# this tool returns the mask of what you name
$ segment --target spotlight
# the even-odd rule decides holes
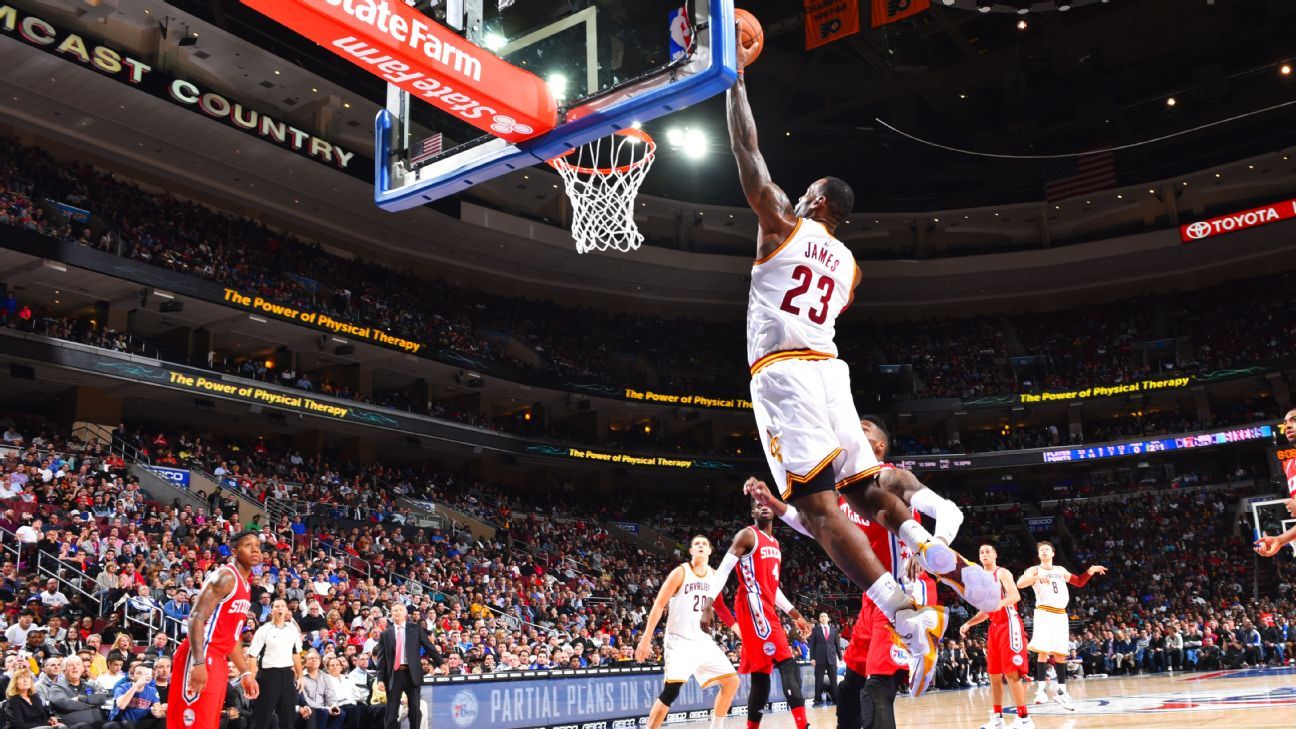
[[[1023,15],[1028,14],[1031,10],[1033,3],[1031,0],[1015,0],[1016,14]]]
[[[946,6],[952,6],[955,4],[956,0],[941,0],[942,4]]]
[[[1280,68],[1280,73],[1284,76],[1291,75],[1292,71],[1292,67],[1288,64],[1283,64]]]
[[[684,138],[683,151],[686,156],[692,159],[698,159],[705,156],[708,150],[708,142],[706,136],[701,130],[695,129],[690,129],[685,132]]]
[[[1027,21],[1024,19],[1022,19],[1017,22],[1016,26],[1018,30],[1023,31],[1027,29],[1028,25]]]
[[[991,12],[994,5],[994,0],[977,0],[977,9],[982,14]]]
[[[493,52],[497,52],[507,45],[507,39],[498,33],[492,32],[487,32],[483,39],[483,43],[487,50]]]
[[[1054,3],[1057,10],[1061,12],[1065,12],[1070,10],[1072,6],[1071,0],[1054,0]]]
[[[1169,107],[1173,107],[1177,105],[1177,99],[1172,96],[1166,99],[1166,105]]]
[[[554,98],[560,101],[566,98],[568,87],[568,80],[564,75],[555,73],[550,75],[546,80],[546,84]]]

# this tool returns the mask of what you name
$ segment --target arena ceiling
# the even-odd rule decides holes
[[[1296,3],[1284,0],[1128,0],[1077,2],[1070,12],[1047,11],[1051,2],[1035,2],[1031,14],[1017,15],[1006,1],[989,13],[976,13],[974,0],[934,1],[931,11],[880,30],[869,29],[811,52],[804,51],[800,0],[742,0],[764,23],[769,40],[764,55],[748,76],[765,152],[777,179],[793,190],[822,174],[840,174],[856,185],[860,209],[917,211],[1038,200],[1043,196],[1040,161],[978,158],[921,145],[880,125],[876,118],[915,136],[954,147],[995,154],[1030,155],[1076,152],[1148,140],[1296,99],[1296,76],[1279,70],[1296,56],[1288,30],[1296,19]],[[1289,114],[1281,110],[1117,154],[1117,172],[1121,185],[1155,180],[1296,143]],[[382,103],[384,87],[373,78],[231,0],[174,0],[170,3],[374,102]],[[734,172],[727,159],[722,100],[712,100],[661,123],[688,123],[711,132],[713,155],[699,163],[665,154],[645,187],[647,193],[700,203],[740,204]]]

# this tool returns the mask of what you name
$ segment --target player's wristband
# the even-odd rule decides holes
[[[246,677],[251,676],[254,674],[250,671],[245,671],[239,676],[240,680]]]

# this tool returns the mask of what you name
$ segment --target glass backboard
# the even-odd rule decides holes
[[[387,210],[400,210],[424,204],[509,172],[541,163],[615,131],[677,111],[726,90],[736,79],[733,0],[457,0],[447,0],[427,11],[477,45],[544,80],[558,106],[558,124],[552,131],[513,145],[411,97],[399,87],[389,86],[387,107],[375,123],[376,202]]]

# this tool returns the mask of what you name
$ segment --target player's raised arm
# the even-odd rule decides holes
[[[740,558],[749,553],[756,546],[756,539],[752,527],[746,527],[738,533],[716,572],[712,587],[706,596],[712,600],[722,591],[729,576]]]
[[[750,477],[744,486],[744,494],[749,496],[757,503],[770,509],[772,513],[790,527],[799,533],[812,539],[814,538],[800,520],[799,514],[795,508],[775,497],[764,482]]]
[[[1033,585],[1038,581],[1038,566],[1030,566],[1016,582],[1016,587],[1020,589],[1024,589]]]
[[[883,471],[879,476],[879,484],[885,489],[900,497],[905,504],[934,519],[933,536],[948,545],[952,544],[964,520],[963,514],[957,505],[930,489],[912,472],[901,468],[891,468]]]
[[[760,227],[757,252],[757,258],[763,258],[781,245],[796,226],[796,214],[785,192],[773,183],[758,144],[756,126],[747,97],[741,69],[743,62],[741,48],[739,54],[740,73],[737,83],[727,91],[727,117],[732,150],[737,160],[740,179],[744,193],[749,205],[757,215]]]
[[[1097,565],[1093,565],[1080,575],[1076,575],[1067,571],[1068,576],[1067,578],[1068,584],[1077,587],[1082,587],[1086,585],[1092,576],[1105,574],[1107,570],[1106,566]]]
[[[1002,609],[1020,602],[1021,598],[1017,583],[1012,580],[1011,575],[1006,569],[1002,569],[998,576],[999,582],[1004,592],[1004,595],[1000,602],[999,609]]]
[[[682,566],[677,566],[664,582],[654,602],[646,621],[643,634],[635,650],[635,658],[636,662],[642,663],[648,656],[651,651],[652,636],[671,598],[677,592],[683,583],[684,575]]]
[[[206,581],[197,598],[188,621],[189,657],[192,664],[189,672],[188,687],[189,694],[201,694],[207,682],[206,657],[206,637],[204,631],[207,621],[211,619],[216,608],[235,588],[235,578],[231,570],[220,568],[215,577]],[[220,680],[225,680],[225,676],[221,675]],[[245,666],[240,670],[246,670]]]

